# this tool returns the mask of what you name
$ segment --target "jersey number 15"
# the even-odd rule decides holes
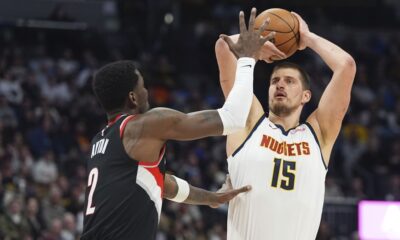
[[[274,160],[274,167],[272,179],[271,184],[272,187],[279,187],[285,190],[294,190],[295,178],[296,162],[288,161],[276,158]]]

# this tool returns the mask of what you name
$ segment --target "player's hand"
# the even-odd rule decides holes
[[[259,60],[263,60],[268,63],[272,63],[275,60],[281,60],[287,58],[286,54],[279,50],[272,42],[268,41],[264,43],[264,44],[260,51],[259,56]],[[271,59],[273,58],[274,60]]]
[[[261,33],[264,32],[269,22],[269,19],[265,22],[263,24],[259,29],[254,29],[254,25],[256,13],[256,8],[252,8],[248,26],[248,29],[245,23],[243,10],[239,15],[239,19],[240,33],[238,41],[235,44],[227,35],[221,34],[220,37],[228,44],[230,49],[237,58],[246,57],[250,57],[258,60],[259,56],[259,52],[262,47],[264,43],[273,38],[276,32],[272,32],[265,37],[261,36]]]
[[[301,50],[305,49],[308,45],[307,44],[308,38],[311,33],[307,24],[301,17],[301,16],[294,12],[290,12],[298,19],[299,23],[300,40],[298,49]]]
[[[251,190],[251,186],[249,185],[243,187],[238,189],[233,189],[229,175],[227,175],[225,182],[221,188],[215,193],[215,202],[210,204],[209,206],[213,208],[217,208],[222,204],[228,202],[239,194],[242,193],[247,192]]]

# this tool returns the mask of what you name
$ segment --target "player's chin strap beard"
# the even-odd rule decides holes
[[[286,107],[284,106],[275,106],[274,108],[270,110],[274,115],[280,118],[283,118],[289,116],[292,111]]]

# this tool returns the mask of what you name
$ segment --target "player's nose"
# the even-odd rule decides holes
[[[284,89],[285,86],[284,81],[279,80],[276,84],[276,89],[280,90]]]

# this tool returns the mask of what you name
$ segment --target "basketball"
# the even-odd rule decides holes
[[[275,31],[276,33],[275,38],[271,40],[279,50],[283,52],[289,57],[295,53],[298,48],[300,38],[299,31],[299,23],[297,18],[287,10],[278,8],[271,8],[273,9],[268,9],[262,12],[256,17],[254,25],[256,29],[260,28],[267,18],[269,17],[270,21],[266,29],[262,34],[263,36],[267,36],[270,32]],[[279,60],[272,57],[271,57],[271,60]]]

